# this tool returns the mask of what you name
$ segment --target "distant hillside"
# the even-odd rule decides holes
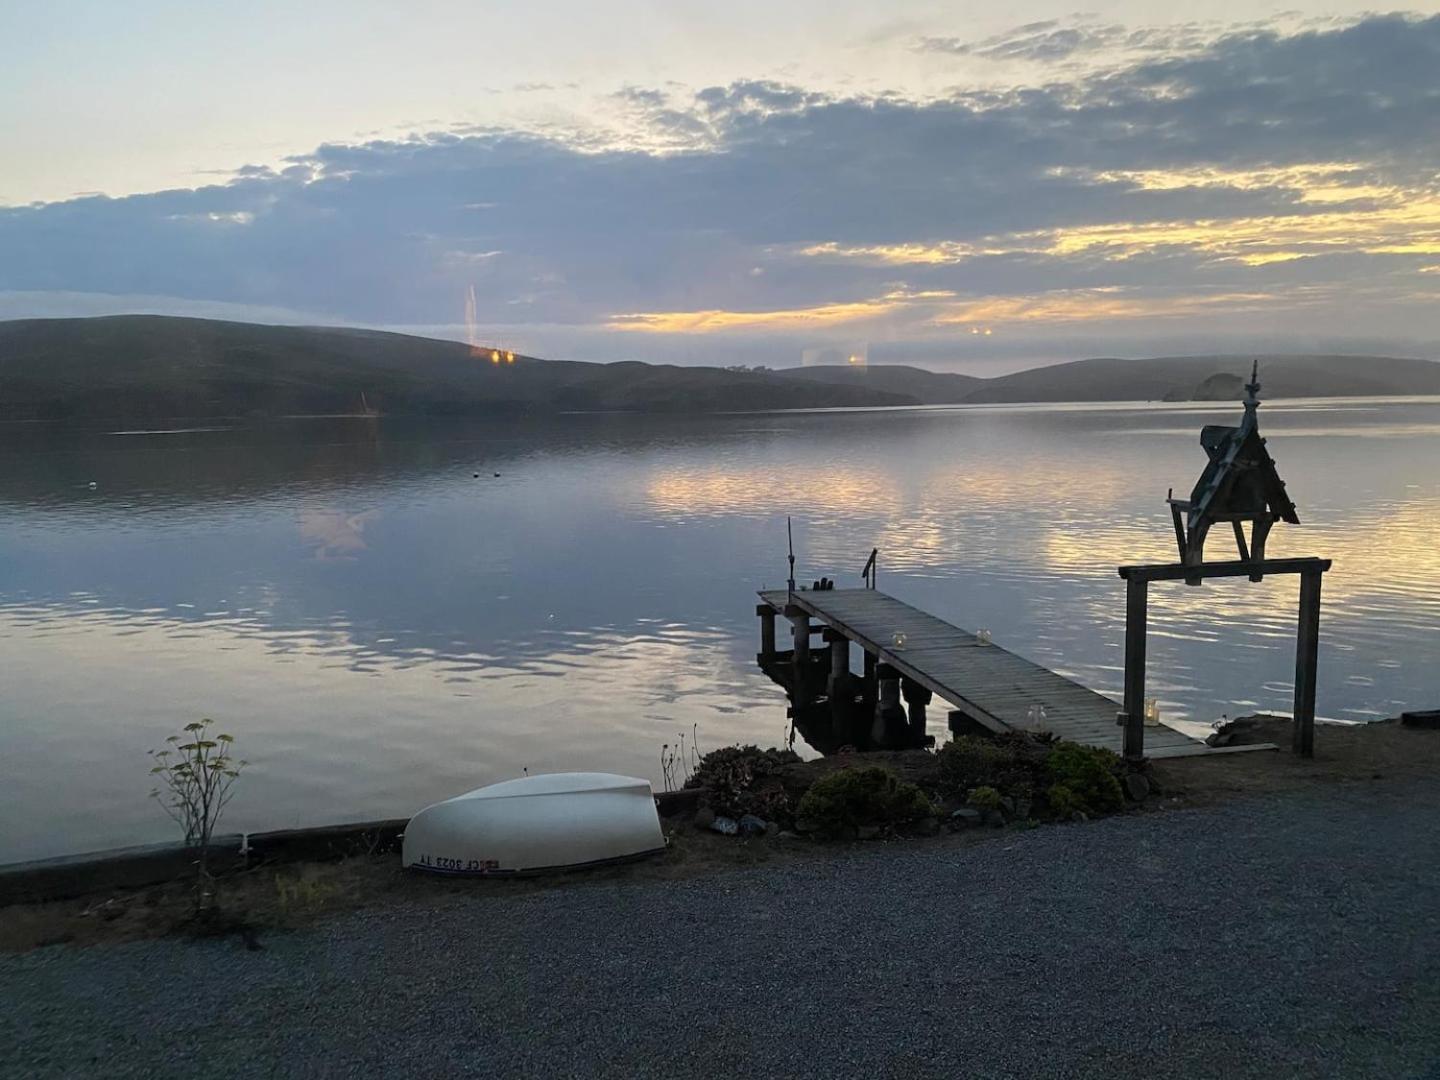
[[[924,404],[1157,400],[1228,400],[1237,397],[1253,358],[1212,356],[1085,360],[988,379],[896,365],[813,367],[774,372],[624,363],[595,364],[517,356],[513,363],[494,364],[465,344],[368,330],[271,326],[160,316],[0,321],[0,419],[151,422],[177,418],[266,417],[305,414],[461,415],[569,411],[704,412]],[[1360,356],[1261,356],[1265,396],[1294,397],[1440,394],[1440,364],[1423,360]]]
[[[0,323],[0,420],[134,420],[356,413],[364,406],[384,414],[429,415],[581,410],[706,411],[915,404],[917,399],[861,386],[808,384],[766,373],[631,363],[593,364],[517,356],[514,363],[493,364],[461,343],[356,329],[271,326],[161,316],[121,316],[83,319],[25,320]]]
[[[783,370],[779,373],[788,378],[829,385],[862,387],[912,397],[925,404],[953,404],[967,401],[987,380],[969,375],[932,372],[924,369],[900,365],[878,365],[870,366],[826,365]]]
[[[1225,384],[1214,376],[1249,376],[1254,356],[1190,356],[1146,359],[1092,359],[1029,370],[985,381],[967,400],[976,403],[1090,401],[1212,400],[1216,388]],[[1364,356],[1270,356],[1259,356],[1265,397],[1274,398],[1440,394],[1440,364],[1426,360]]]

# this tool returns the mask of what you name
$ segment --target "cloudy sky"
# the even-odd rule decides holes
[[[1323,349],[1440,356],[1440,4],[1383,16],[1335,6],[1285,10],[1200,0],[1172,22],[1129,0],[1080,14],[1067,4],[965,5],[903,2],[551,3],[115,3],[62,0],[0,9],[0,318],[158,310],[270,321],[359,324],[494,341],[541,356],[793,365],[828,348],[977,372],[1098,354]]]

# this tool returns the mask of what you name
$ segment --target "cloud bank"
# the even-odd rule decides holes
[[[1054,62],[1102,49],[1120,61],[1039,85],[916,100],[892,94],[842,96],[779,83],[745,82],[697,91],[629,87],[618,95],[630,122],[623,130],[543,133],[483,128],[318,148],[278,169],[247,167],[213,186],[0,210],[0,311],[21,314],[28,296],[48,314],[61,296],[146,296],[156,305],[304,312],[314,320],[458,330],[472,288],[476,323],[529,349],[606,358],[634,355],[711,359],[727,350],[760,349],[779,362],[825,340],[874,341],[885,355],[963,360],[1002,352],[1062,355],[1099,342],[1267,340],[1293,335],[1440,338],[1440,18],[1386,16],[1296,32],[1252,27],[1226,32],[1198,26],[1149,31],[1088,23],[1035,23],[981,43],[925,38],[898,46],[969,64],[976,57]]]

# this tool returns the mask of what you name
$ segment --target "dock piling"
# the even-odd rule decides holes
[[[775,638],[775,625],[776,613],[773,607],[767,604],[762,604],[756,606],[756,612],[760,619],[761,631],[761,643],[760,656],[763,662],[770,660],[776,655]]]
[[[1144,757],[1144,704],[1146,664],[1148,607],[1148,581],[1138,577],[1127,580],[1127,607],[1123,701],[1124,729],[1122,747],[1123,756],[1129,761],[1141,761]]]
[[[1321,571],[1313,570],[1301,575],[1295,685],[1293,749],[1298,756],[1313,757],[1315,711],[1322,576]]]

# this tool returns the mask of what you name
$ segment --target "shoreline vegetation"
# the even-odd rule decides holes
[[[1239,400],[1253,356],[1188,356],[1139,359],[1093,358],[985,378],[898,365],[866,364],[770,369],[759,367],[693,367],[635,362],[597,363],[542,359],[491,346],[342,327],[272,326],[161,315],[0,321],[0,422],[120,422],[144,428],[178,420],[260,420],[299,416],[430,417],[601,412],[690,413],[961,404]],[[1261,355],[1266,390],[1276,398],[1440,395],[1440,363],[1426,359],[1370,356]]]
[[[50,945],[98,945],[177,934],[233,935],[238,947],[263,948],[265,936],[358,909],[413,903],[452,904],[481,896],[620,882],[659,882],[708,875],[777,861],[833,859],[887,845],[931,845],[938,855],[956,845],[982,843],[1032,828],[1081,828],[1090,819],[1178,811],[1242,798],[1275,797],[1342,784],[1365,784],[1432,776],[1440,763],[1440,731],[1407,727],[1394,720],[1353,727],[1326,727],[1311,761],[1287,751],[1161,760],[1132,771],[1111,754],[1019,737],[959,740],[934,752],[922,750],[852,754],[802,761],[785,751],[729,747],[705,755],[687,787],[659,798],[668,847],[662,855],[639,862],[551,876],[447,878],[402,871],[395,841],[313,850],[291,862],[263,856],[222,875],[220,901],[226,917],[198,925],[193,921],[193,882],[187,878],[143,888],[102,888],[68,899],[0,906],[0,952],[22,952]],[[1289,745],[1289,720],[1262,716],[1240,723],[1244,741]],[[751,836],[724,835],[715,828],[717,814],[767,815]]]

